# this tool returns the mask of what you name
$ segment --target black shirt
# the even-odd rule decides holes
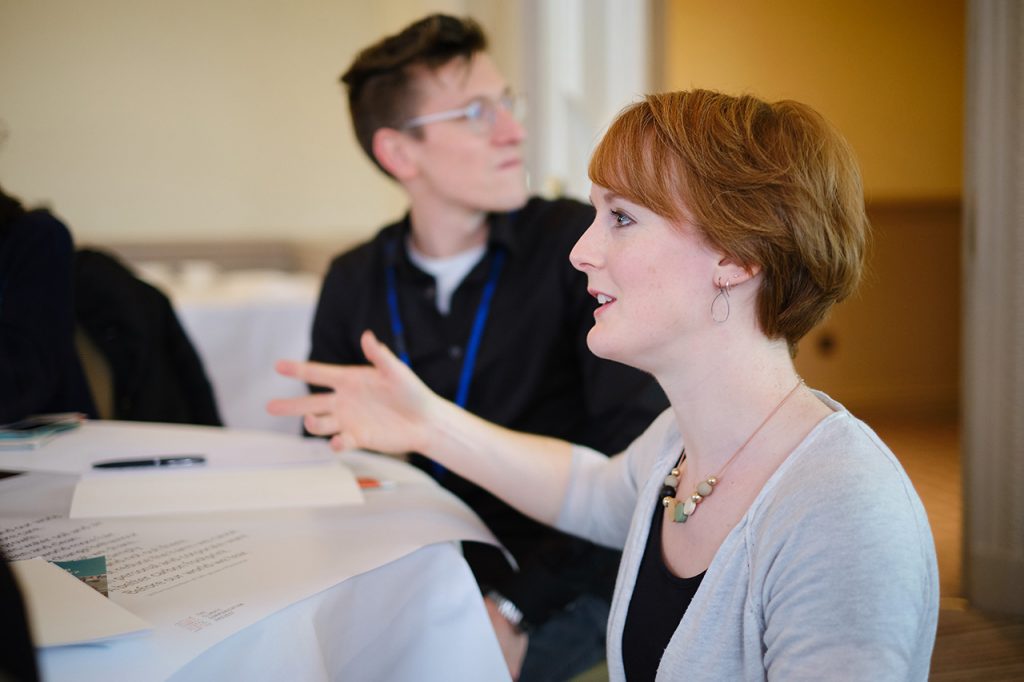
[[[472,413],[509,428],[566,439],[608,453],[617,452],[638,436],[668,403],[651,377],[619,364],[596,358],[586,346],[586,336],[592,326],[595,303],[586,291],[586,277],[569,265],[569,251],[593,219],[593,208],[568,200],[548,201],[535,198],[516,213],[491,216],[488,252],[454,291],[448,316],[436,309],[434,279],[411,263],[404,247],[410,228],[407,218],[382,230],[374,239],[334,259],[326,276],[313,326],[311,360],[345,364],[365,363],[359,344],[360,333],[369,328],[394,350],[394,338],[388,312],[386,274],[390,263],[394,265],[399,307],[412,369],[433,390],[450,401],[455,398],[465,347],[497,247],[506,253],[475,364],[466,407]],[[469,504],[519,561],[521,570],[516,576],[496,549],[467,543],[466,558],[482,586],[495,588],[519,606],[529,623],[537,625],[584,591],[610,598],[620,554],[574,539],[523,516],[482,489],[449,472],[441,477],[441,483]],[[413,456],[413,463],[429,471],[425,458]]]
[[[626,679],[632,682],[654,680],[665,649],[680,623],[706,572],[687,578],[680,578],[670,571],[663,558],[661,536],[665,513],[660,497],[656,503],[650,530],[628,609],[623,631],[622,654]]]

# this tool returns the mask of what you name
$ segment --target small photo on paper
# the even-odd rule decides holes
[[[77,560],[61,561],[53,561],[52,563],[70,573],[89,586],[104,596],[108,596],[107,573],[106,560],[105,555]]]

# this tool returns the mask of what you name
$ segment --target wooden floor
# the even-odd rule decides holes
[[[959,435],[954,423],[916,422],[887,423],[871,419],[871,424],[900,459],[924,503],[935,538],[940,576],[941,609],[930,678],[935,681],[974,680],[995,681],[1024,680],[1024,619],[981,613],[968,607],[962,587],[962,500]]]
[[[924,503],[935,538],[940,576],[941,609],[930,680],[943,682],[960,681],[1024,681],[1024,619],[982,613],[968,608],[962,588],[962,501],[959,434],[955,423],[927,421],[886,422],[878,419],[868,419],[871,425],[899,458]],[[577,678],[576,682],[600,682],[608,679],[606,667],[602,665]]]

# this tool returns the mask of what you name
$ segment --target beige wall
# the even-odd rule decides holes
[[[821,2],[817,0],[663,0],[665,62],[660,71],[667,89],[708,87],[729,92],[750,92],[769,99],[794,98],[815,106],[848,137],[861,163],[874,233],[866,277],[860,291],[803,341],[796,364],[809,383],[824,389],[860,413],[883,416],[904,413],[936,416],[954,414],[958,403],[960,331],[960,204],[963,136],[964,6],[963,0],[863,0],[856,2]]]
[[[750,92],[769,99],[794,98],[812,104],[843,131],[859,155],[867,194],[870,199],[955,198],[960,195],[962,156],[964,45],[964,5],[962,0],[859,0],[855,2],[823,2],[819,0],[729,0],[666,0],[665,75],[667,89],[708,87],[729,92]]]
[[[48,202],[69,223],[79,241],[160,241],[174,239],[287,239],[350,242],[404,211],[401,194],[367,162],[352,137],[338,77],[360,47],[432,10],[462,14],[482,0],[384,0],[356,3],[345,0],[178,0],[171,2],[112,0],[0,0],[0,116],[10,135],[0,151],[0,185],[31,202]],[[493,9],[483,21],[508,22],[504,13]],[[499,60],[509,51],[499,36],[495,38]]]

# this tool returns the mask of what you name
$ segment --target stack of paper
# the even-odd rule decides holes
[[[11,562],[12,571],[24,597],[33,641],[37,647],[48,647],[104,640],[152,629],[150,625],[65,571],[40,558]]]
[[[363,503],[363,497],[357,482],[349,469],[336,461],[309,464],[246,469],[239,467],[207,468],[202,466],[185,468],[153,467],[96,471],[85,474],[75,487],[69,518],[135,516],[248,510],[338,506]]]

